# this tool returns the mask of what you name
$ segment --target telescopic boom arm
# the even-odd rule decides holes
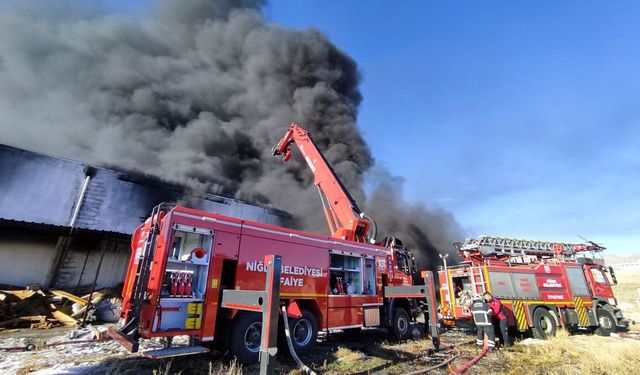
[[[292,123],[284,137],[272,149],[273,155],[283,155],[283,161],[287,162],[291,157],[291,151],[289,147],[294,142],[314,175],[314,183],[318,189],[326,218],[332,237],[357,242],[367,242],[367,237],[372,220],[362,213],[344,186],[315,144],[307,131],[299,127],[297,123]]]

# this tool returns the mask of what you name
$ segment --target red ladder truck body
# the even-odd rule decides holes
[[[508,324],[521,332],[532,330],[533,336],[542,338],[555,334],[556,327],[565,327],[571,330],[595,330],[605,336],[617,329],[625,329],[628,325],[617,305],[611,286],[615,281],[614,271],[583,255],[590,252],[592,256],[606,249],[592,242],[588,244],[572,244],[538,241],[520,240],[496,237],[483,236],[478,239],[468,239],[463,243],[456,244],[464,261],[457,265],[449,267],[445,265],[439,272],[441,311],[446,323],[454,325],[456,320],[472,320],[469,308],[473,295],[489,292],[501,300],[507,310]]]
[[[265,289],[265,255],[275,254],[282,256],[280,301],[294,318],[291,328],[295,350],[304,350],[312,345],[319,331],[341,330],[365,327],[389,327],[397,338],[410,336],[409,325],[420,313],[415,295],[396,288],[411,285],[415,266],[412,256],[397,239],[389,238],[377,244],[367,242],[371,221],[365,219],[306,132],[293,123],[285,137],[274,149],[274,154],[284,153],[287,160],[290,155],[289,145],[296,142],[309,164],[322,197],[332,236],[324,236],[177,206],[160,205],[133,234],[131,259],[123,290],[124,299],[121,311],[122,329],[109,331],[111,335],[132,351],[138,351],[138,340],[157,337],[164,338],[167,349],[162,353],[154,352],[154,357],[190,354],[204,350],[207,343],[223,344],[245,364],[257,361],[260,344],[260,318],[258,314],[221,306],[222,290],[258,291]],[[172,348],[171,339],[176,336],[189,336],[192,349]]]

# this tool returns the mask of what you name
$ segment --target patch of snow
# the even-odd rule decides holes
[[[517,343],[524,345],[537,345],[545,343],[545,340],[536,339],[532,338],[527,338],[525,339],[520,341]]]

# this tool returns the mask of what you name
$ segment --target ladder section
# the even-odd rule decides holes
[[[475,294],[482,294],[487,291],[487,284],[484,277],[482,266],[473,266],[469,268],[470,276],[470,280],[472,288]]]
[[[143,251],[138,254],[138,265],[132,294],[130,303],[131,309],[128,316],[130,321],[139,319],[146,295],[148,283],[150,275],[150,270],[156,245],[156,241],[159,228],[160,212],[162,212],[162,204],[155,207],[152,212],[150,225],[147,233]]]
[[[142,250],[136,250],[137,267],[132,292],[130,299],[130,307],[125,324],[120,330],[110,327],[108,333],[111,337],[115,339],[132,352],[137,352],[139,347],[139,339],[138,330],[142,308],[146,301],[147,290],[153,258],[156,246],[156,242],[160,227],[160,222],[164,216],[167,205],[163,203],[153,209],[148,228],[146,232],[141,233],[145,238]]]
[[[551,257],[549,258],[574,257],[578,252],[591,251],[601,251],[606,248],[591,242],[588,244],[577,244],[508,238],[492,236],[480,236],[479,239],[466,239],[464,243],[457,246],[461,252],[478,253],[482,256],[509,256],[513,257],[522,256]]]

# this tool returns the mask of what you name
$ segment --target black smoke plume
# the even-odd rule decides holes
[[[291,212],[305,229],[318,231],[325,226],[312,178],[304,162],[295,157],[285,166],[270,154],[270,148],[283,135],[289,123],[295,120],[308,129],[353,196],[374,214],[379,215],[383,232],[393,233],[426,253],[448,249],[459,229],[450,215],[403,203],[397,191],[389,190],[384,182],[367,200],[363,187],[365,173],[374,165],[371,154],[356,125],[357,109],[361,99],[357,64],[317,30],[287,30],[264,21],[260,1],[204,0],[157,1],[145,16],[114,14],[83,1],[11,1],[0,4],[0,142],[95,164],[140,172],[190,187],[195,193],[205,191],[272,206]]]

